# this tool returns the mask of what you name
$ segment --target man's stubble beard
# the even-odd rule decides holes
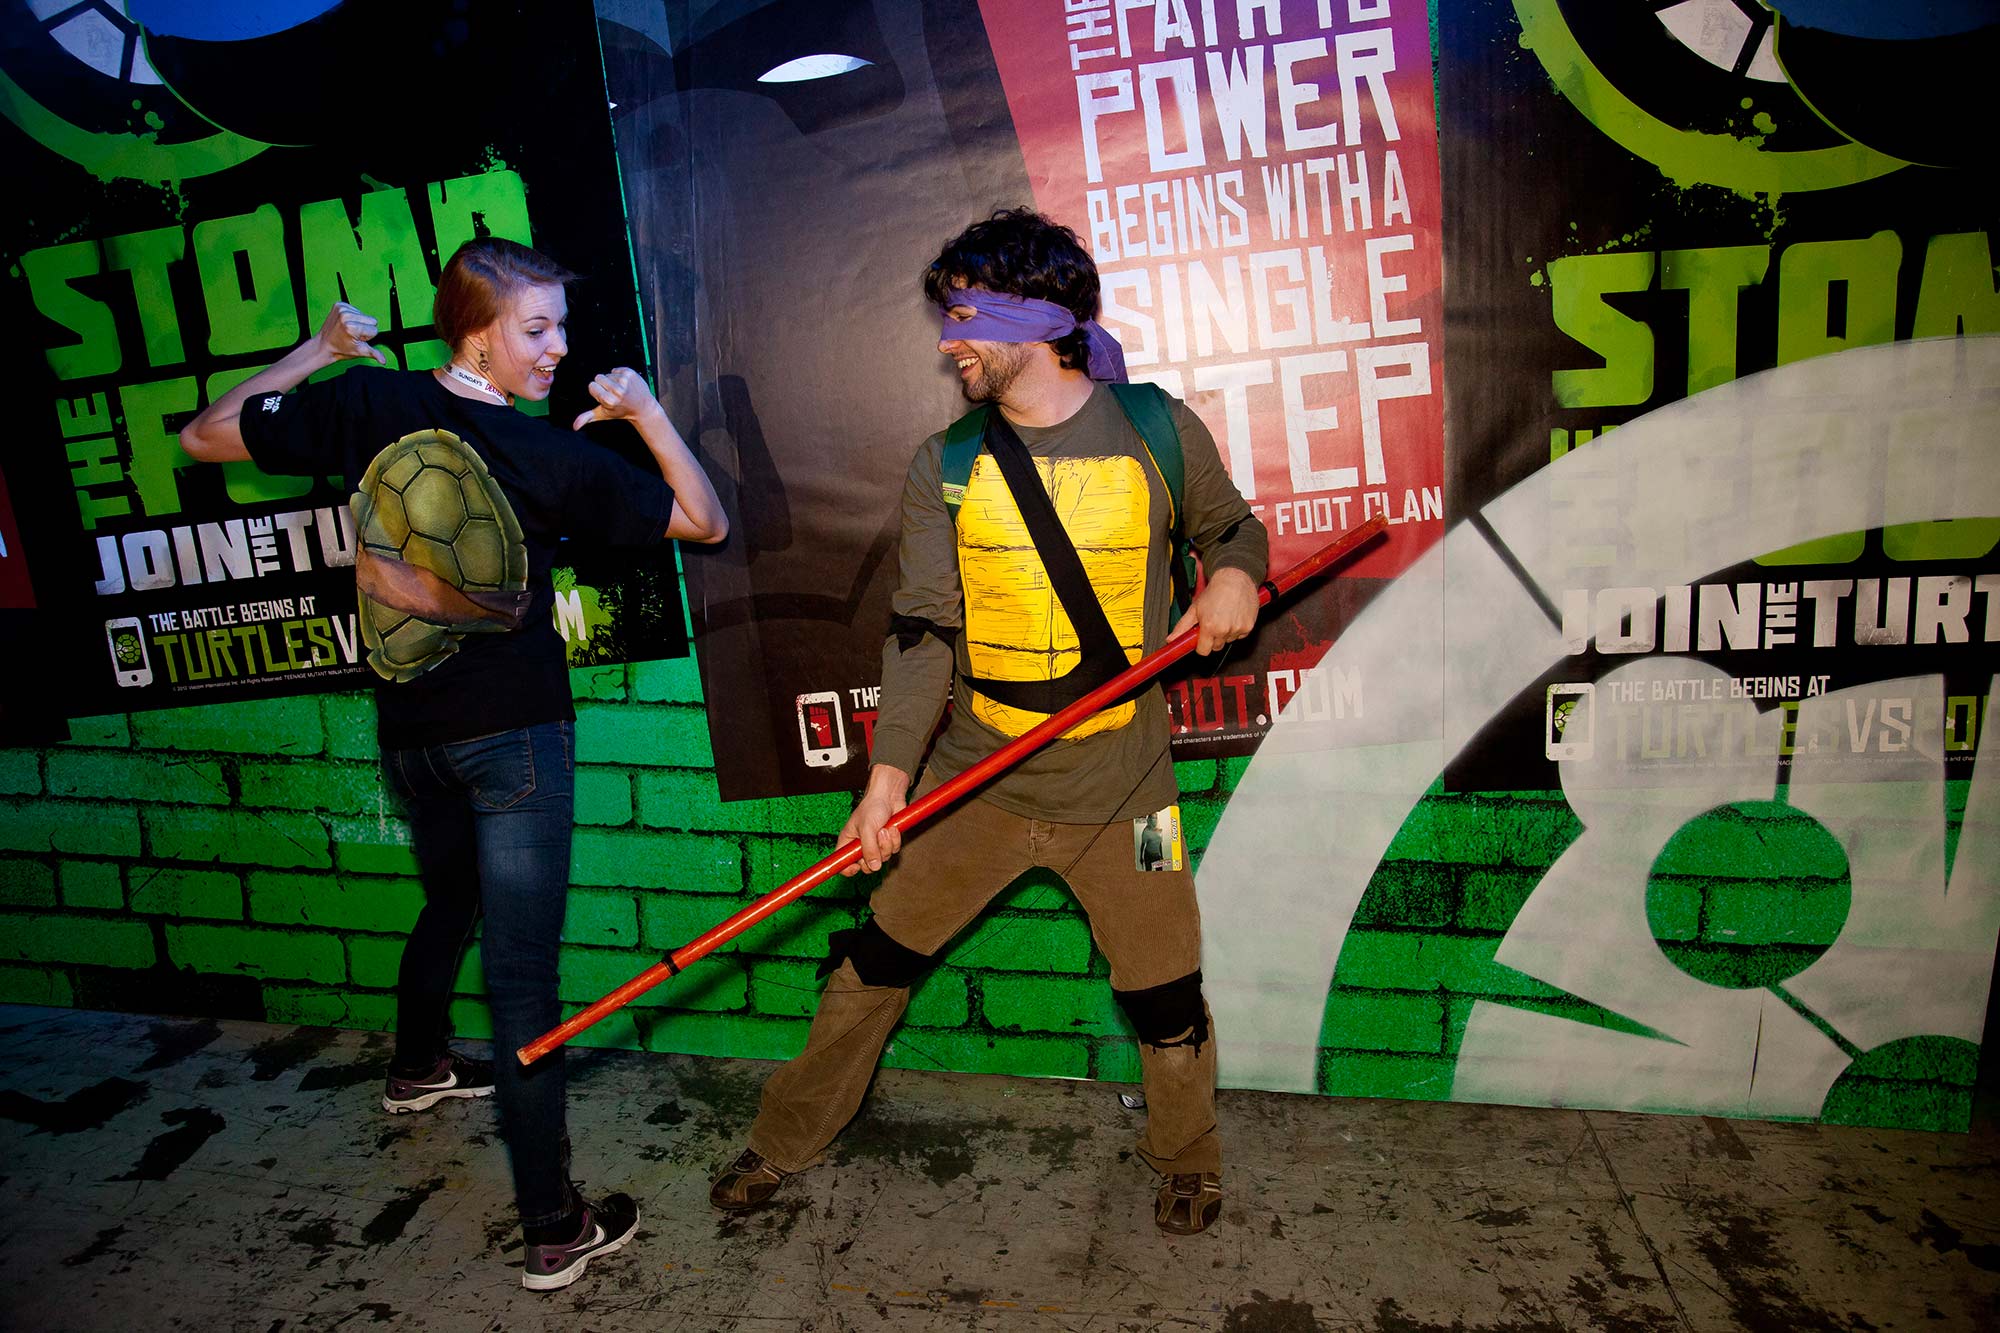
[[[990,353],[979,355],[980,373],[977,378],[962,385],[963,396],[969,401],[976,404],[999,401],[1018,377],[1026,362],[1026,348],[1015,348],[1003,363]]]

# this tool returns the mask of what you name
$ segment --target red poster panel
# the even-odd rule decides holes
[[[1038,207],[1073,226],[1089,245],[1104,277],[1104,323],[1122,339],[1133,378],[1154,381],[1187,400],[1211,427],[1234,480],[1271,531],[1274,568],[1289,564],[1379,512],[1395,525],[1391,540],[1343,571],[1348,578],[1393,578],[1442,532],[1442,318],[1438,157],[1426,11],[1412,0],[1285,2],[1069,0],[1058,8],[985,0],[982,7]]]

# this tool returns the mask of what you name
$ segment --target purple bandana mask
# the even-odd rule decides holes
[[[1071,312],[1056,303],[982,289],[954,288],[950,294],[950,304],[971,307],[976,313],[966,321],[953,320],[948,310],[941,312],[942,340],[962,339],[1014,343],[1053,341],[1081,328],[1085,333],[1087,352],[1087,374],[1093,381],[1126,382],[1127,376],[1121,344],[1094,319],[1080,324]]]

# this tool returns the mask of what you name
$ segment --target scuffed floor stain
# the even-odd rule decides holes
[[[1656,1277],[1628,1272],[1621,1257],[1611,1245],[1609,1233],[1603,1226],[1593,1223],[1585,1223],[1582,1229],[1601,1271],[1601,1276],[1612,1287],[1620,1291],[1648,1291],[1657,1285]]]
[[[1103,1086],[887,1070],[831,1166],[787,1182],[770,1209],[726,1221],[706,1204],[706,1167],[739,1151],[771,1063],[610,1052],[572,1116],[580,1174],[605,1177],[637,1198],[648,1222],[625,1255],[592,1267],[573,1291],[539,1295],[520,1288],[522,1246],[491,1103],[451,1103],[434,1116],[375,1115],[377,1092],[344,1071],[387,1060],[387,1039],[344,1032],[303,1061],[291,1027],[219,1020],[221,1037],[179,1059],[134,1106],[86,1136],[29,1132],[74,1093],[199,1037],[183,1020],[79,1012],[36,1021],[0,1050],[1,1086],[45,1100],[22,1121],[0,1118],[0,1188],[20,1226],[0,1327],[98,1327],[100,1310],[127,1311],[126,1324],[184,1330],[471,1329],[1028,1333],[1084,1328],[1108,1333],[1545,1333],[1852,1333],[2000,1328],[2000,1277],[1993,1273],[2000,1139],[1732,1123],[1755,1159],[1732,1157],[1698,1117],[1601,1117],[1612,1152],[1633,1162],[1628,1179],[1577,1145],[1580,1114],[1220,1092],[1217,1106],[1233,1151],[1231,1221],[1211,1236],[1164,1244],[1150,1222],[1152,1177],[1128,1150],[1139,1125]],[[203,1126],[159,1113],[199,1105],[229,1122],[164,1182],[101,1183],[139,1162],[155,1135]],[[279,1074],[259,1083],[246,1053],[263,1042]],[[177,1095],[220,1070],[227,1090]]]
[[[565,1078],[568,1085],[572,1090],[587,1085],[606,1068],[606,1051],[600,1047],[566,1048],[564,1060]]]
[[[10,1090],[0,1092],[0,1117],[33,1126],[35,1132],[62,1135],[94,1130],[145,1098],[150,1091],[150,1084],[114,1077],[76,1092],[59,1102],[44,1101]]]
[[[1987,1272],[2000,1271],[2000,1245],[1988,1244],[1963,1245],[1963,1233],[1940,1218],[1929,1209],[1924,1209],[1920,1215],[1922,1226],[1914,1235],[1914,1239],[1929,1245],[1940,1254],[1962,1252],[1974,1267]]]
[[[750,1239],[762,1246],[775,1245],[787,1239],[798,1220],[810,1210],[811,1201],[801,1196],[787,1199],[775,1199],[757,1210],[717,1214],[716,1236],[723,1239]]]
[[[1616,1305],[1603,1284],[1578,1273],[1572,1277],[1567,1290],[1570,1297],[1589,1317],[1588,1328],[1594,1333],[1674,1333],[1684,1327],[1672,1310]]]
[[[1716,1273],[1737,1326],[1758,1333],[1852,1333],[1874,1327],[1856,1314],[1836,1314],[1816,1304],[1789,1280],[1798,1270],[1774,1231],[1772,1215],[1738,1196],[1711,1195],[1689,1200],[1690,1208],[1704,1215],[1708,1230],[1691,1238],[1693,1247]]]
[[[1228,1310],[1223,1328],[1224,1333],[1320,1333],[1325,1327],[1316,1317],[1310,1303],[1284,1298],[1275,1298],[1253,1287],[1250,1301],[1233,1306]]]
[[[343,1089],[358,1085],[382,1081],[386,1078],[386,1067],[373,1052],[368,1052],[359,1059],[344,1064],[317,1065],[306,1071],[296,1090],[303,1092]]]
[[[112,1244],[125,1234],[126,1228],[121,1225],[99,1231],[89,1246],[75,1254],[66,1257],[61,1261],[65,1267],[74,1267],[88,1264],[108,1252]]]
[[[1524,1207],[1505,1211],[1492,1208],[1486,1208],[1460,1219],[1484,1227],[1497,1229],[1522,1227],[1530,1222],[1530,1210]]]
[[[1700,1120],[1708,1132],[1709,1137],[1705,1150],[1707,1155],[1721,1157],[1731,1160],[1748,1162],[1754,1160],[1754,1155],[1727,1121],[1717,1117],[1705,1116]]]
[[[485,1252],[506,1252],[524,1245],[517,1216],[510,1212],[487,1220],[484,1226]]]
[[[836,1165],[846,1165],[861,1160],[913,1165],[935,1185],[944,1185],[970,1174],[976,1157],[968,1141],[984,1132],[987,1127],[899,1120],[863,1111],[832,1147]]]
[[[1572,1333],[1561,1324],[1544,1320],[1519,1321],[1503,1320],[1495,1323],[1469,1324],[1456,1319],[1447,1324],[1420,1320],[1404,1314],[1400,1305],[1394,1298],[1383,1298],[1376,1303],[1374,1328],[1377,1333]],[[1244,1325],[1245,1333],[1263,1327],[1258,1325]],[[1274,1329],[1284,1326],[1272,1325]]]
[[[144,1072],[171,1067],[211,1044],[221,1036],[221,1028],[214,1019],[200,1021],[155,1023],[148,1028],[147,1037],[155,1051],[134,1072]]]
[[[252,1080],[258,1082],[272,1081],[290,1069],[315,1057],[339,1036],[336,1030],[324,1028],[310,1028],[301,1026],[283,1035],[262,1042],[245,1055],[254,1065]]]
[[[1073,1165],[1076,1147],[1093,1139],[1092,1132],[1088,1129],[1069,1126],[1048,1126],[1027,1131],[1028,1151],[1031,1156],[1053,1167],[1064,1168]]]
[[[153,1139],[147,1146],[137,1166],[127,1173],[106,1178],[110,1181],[162,1181],[167,1179],[211,1138],[227,1127],[224,1117],[205,1108],[185,1108],[163,1113],[160,1120],[173,1128]]]
[[[738,1067],[678,1057],[673,1079],[680,1096],[675,1100],[690,1113],[692,1131],[699,1135],[734,1142],[746,1134],[758,1110],[763,1081],[762,1074]]]
[[[336,1234],[336,1224],[331,1219],[320,1218],[287,1233],[287,1239],[293,1243],[314,1250],[322,1257],[337,1246],[353,1248],[352,1243],[340,1240]]]
[[[445,1186],[445,1177],[437,1176],[400,1194],[380,1211],[363,1229],[362,1238],[364,1244],[373,1246],[390,1243],[400,1238],[416,1213],[429,1198]]]

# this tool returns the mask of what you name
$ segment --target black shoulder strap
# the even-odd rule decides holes
[[[1129,664],[1109,624],[1072,541],[1065,530],[1028,451],[1001,412],[990,413],[985,432],[985,447],[994,459],[1020,513],[1055,592],[1078,635],[1081,661],[1062,677],[1045,681],[1010,681],[967,677],[976,690],[1004,705],[1049,715],[1115,676]]]

